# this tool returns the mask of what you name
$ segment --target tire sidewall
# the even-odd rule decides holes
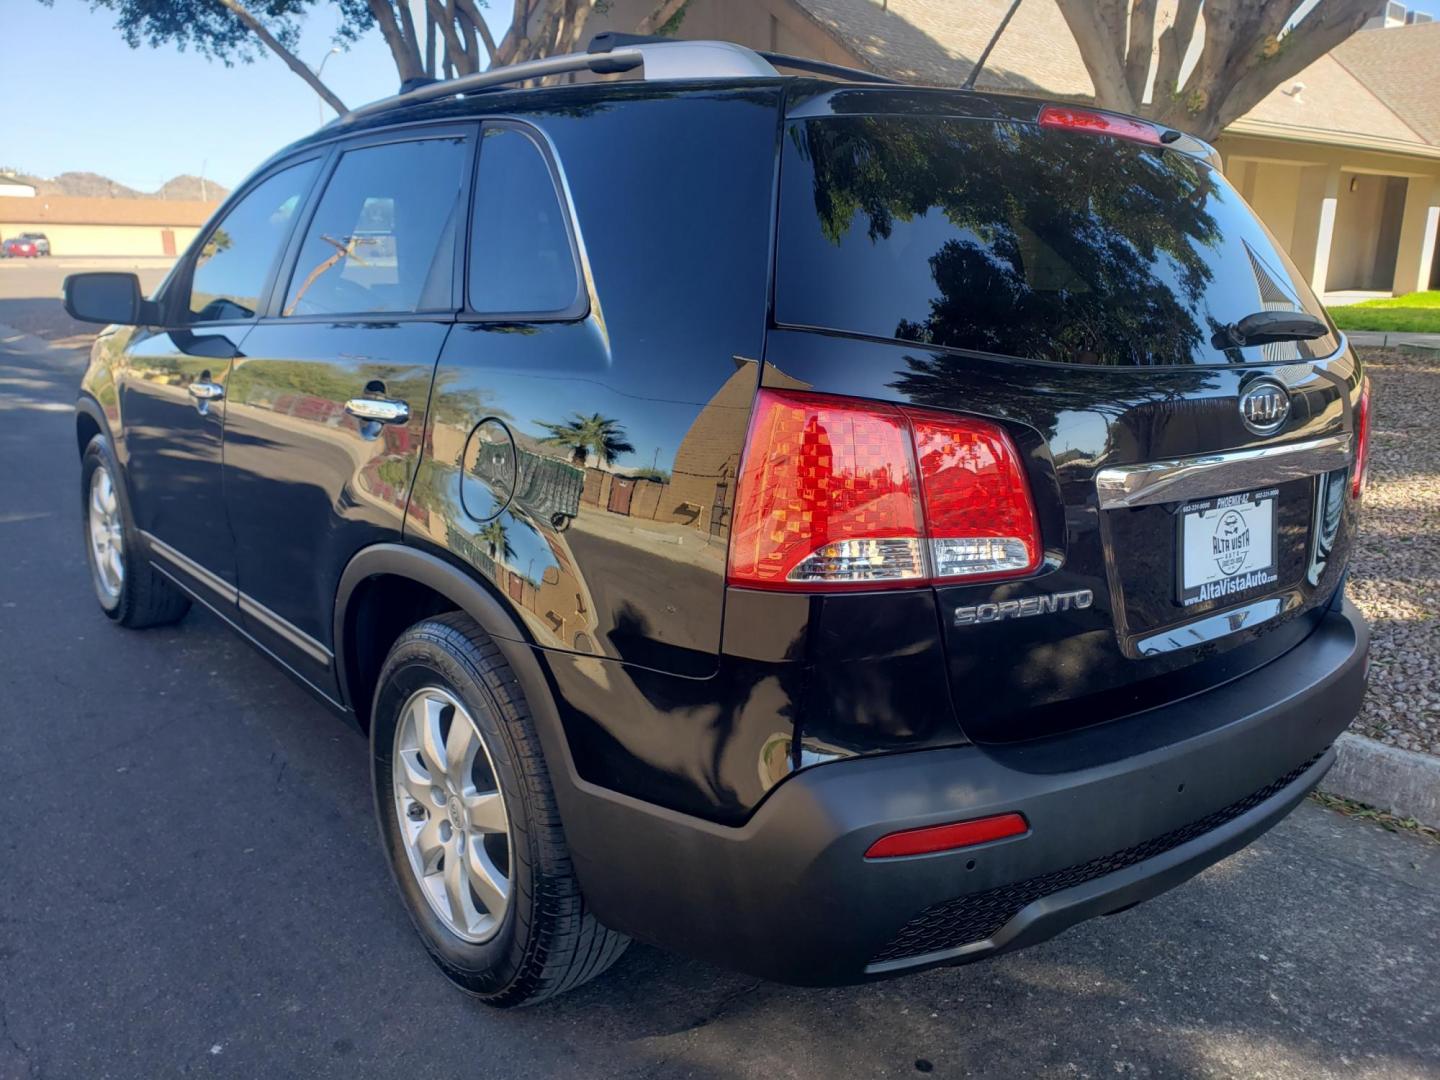
[[[410,918],[432,956],[450,978],[465,990],[484,996],[503,993],[523,967],[530,934],[536,855],[530,848],[531,828],[524,782],[515,766],[516,753],[491,692],[449,650],[434,640],[416,636],[403,640],[390,655],[380,678],[371,715],[372,783],[382,845]],[[417,690],[436,686],[463,702],[484,737],[510,821],[510,901],[503,922],[494,936],[482,943],[465,942],[446,927],[431,908],[411,868],[397,817],[392,771],[394,739],[401,708]]]

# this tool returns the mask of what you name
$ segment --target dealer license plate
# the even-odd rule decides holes
[[[1181,508],[1177,555],[1177,598],[1184,607],[1230,597],[1274,585],[1278,579],[1275,537],[1277,489],[1226,496],[1190,503]]]

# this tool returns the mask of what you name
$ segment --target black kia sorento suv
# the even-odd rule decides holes
[[[1368,391],[1360,364],[1293,265],[1196,139],[1125,116],[1016,97],[904,86],[797,61],[721,43],[616,44],[425,88],[353,112],[273,157],[229,198],[151,298],[126,274],[74,274],[65,289],[71,315],[104,323],[77,404],[89,568],[104,612],[130,628],[173,622],[202,603],[369,736],[380,833],[410,919],[448,977],[494,1005],[522,1004],[574,987],[612,964],[632,936],[778,981],[834,985],[993,956],[1158,894],[1243,846],[1280,820],[1324,775],[1365,688],[1368,631],[1343,592],[1366,462]]]

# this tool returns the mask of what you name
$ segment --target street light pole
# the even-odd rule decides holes
[[[322,59],[315,72],[318,81],[323,74],[324,67],[330,58],[343,50],[338,46],[333,46]],[[317,91],[317,122],[323,125],[324,121],[324,102]]]

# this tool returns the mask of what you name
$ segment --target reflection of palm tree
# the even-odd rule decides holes
[[[594,413],[587,417],[575,412],[566,423],[535,422],[552,433],[542,440],[545,444],[563,447],[571,451],[571,459],[574,465],[583,469],[592,453],[603,464],[610,465],[620,454],[633,452],[634,448],[625,438],[624,428],[616,420]]]
[[[497,519],[490,522],[478,533],[478,539],[487,545],[488,553],[491,558],[503,561],[513,558],[516,553],[507,538],[507,531],[505,525]]]

